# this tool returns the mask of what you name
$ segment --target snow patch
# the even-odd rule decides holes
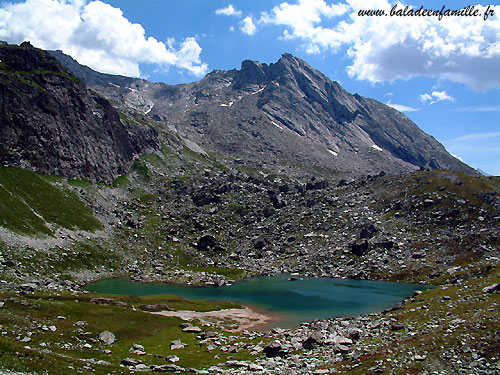
[[[380,151],[384,151],[383,150],[382,148],[375,144],[374,143],[371,147],[376,150]]]
[[[108,82],[108,84],[115,87],[120,88],[120,86],[115,84],[111,82]]]
[[[330,152],[332,155],[337,156],[338,154],[338,153],[332,150],[328,149],[327,148],[328,152]]]
[[[263,87],[256,91],[250,94],[253,95],[254,95],[258,93],[263,91],[264,90],[266,86]]]
[[[276,123],[277,122],[272,121],[272,124],[279,128],[281,130],[283,130],[283,127]]]
[[[232,101],[227,104],[222,104],[219,106],[224,107],[230,107],[235,103]]]
[[[145,111],[145,114],[149,114],[153,108],[154,106],[154,104],[152,104],[149,108],[149,109]]]

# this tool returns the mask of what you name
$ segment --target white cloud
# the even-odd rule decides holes
[[[256,31],[256,27],[254,23],[252,18],[249,16],[248,16],[244,18],[241,24],[240,30],[245,34],[249,35],[253,35]]]
[[[484,133],[474,133],[454,138],[447,141],[447,143],[454,143],[466,141],[476,140],[480,140],[496,138],[500,137],[500,132],[488,132]]]
[[[500,112],[500,105],[490,105],[492,106],[488,106],[470,107],[472,106],[462,108],[457,110],[457,111],[462,112]]]
[[[432,100],[432,96],[427,93],[419,95],[419,97],[422,102],[426,102]]]
[[[209,68],[200,59],[201,48],[194,38],[188,38],[179,44],[170,38],[166,44],[157,40],[153,37],[146,37],[144,28],[140,24],[132,23],[124,17],[121,10],[100,1],[70,0],[27,0],[21,3],[3,3],[0,9],[0,38],[11,43],[19,43],[27,39],[37,47],[45,49],[59,49],[73,57],[81,63],[99,71],[130,76],[140,76],[139,63],[159,64],[164,70],[171,66],[185,69],[197,77],[205,74]]]
[[[348,4],[335,4],[329,5],[323,0],[298,0],[298,4],[290,4],[286,2],[274,7],[270,13],[263,13],[259,23],[281,25],[286,27],[283,33],[284,39],[301,39],[305,41],[305,48],[310,53],[319,53],[322,48],[340,46],[342,37],[335,29],[318,26],[321,22],[323,17],[330,18],[345,14],[349,9]]]
[[[422,76],[439,77],[466,84],[477,90],[485,90],[500,86],[500,16],[500,6],[489,6],[495,13],[495,17],[489,17],[486,21],[481,17],[444,17],[440,20],[436,17],[405,17],[389,16],[392,5],[388,0],[347,0],[343,3],[329,5],[323,0],[297,0],[296,4],[283,3],[262,14],[258,24],[271,24],[284,26],[283,38],[300,40],[308,53],[321,53],[327,51],[338,52],[341,47],[347,48],[347,55],[353,62],[348,68],[349,76],[374,83]],[[386,12],[387,16],[359,16],[358,11],[362,9],[380,9]],[[482,15],[486,8],[480,5],[474,6]],[[405,6],[397,1],[396,6],[402,10]],[[335,18],[343,15],[343,19]]]
[[[242,15],[242,13],[241,11],[236,9],[232,4],[229,4],[227,7],[218,9],[214,12],[218,15],[233,16],[238,16],[238,17]]]
[[[455,98],[450,95],[447,94],[446,91],[434,91],[430,94],[427,93],[419,95],[420,100],[425,103],[429,101],[429,105],[431,105],[437,102],[442,101],[449,101],[454,102]]]
[[[448,95],[445,91],[439,91],[441,92],[435,91],[433,91],[431,95],[436,98],[436,101],[450,101],[454,102],[455,100],[452,96]]]
[[[390,101],[389,101],[385,104],[401,112],[410,112],[419,111],[419,108],[416,108],[404,105],[396,104],[395,104]]]

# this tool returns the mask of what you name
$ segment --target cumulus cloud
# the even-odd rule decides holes
[[[81,63],[102,72],[132,76],[140,76],[139,63],[157,64],[166,69],[172,66],[188,70],[192,75],[200,76],[206,73],[209,67],[200,60],[201,48],[194,38],[188,38],[177,44],[172,38],[166,44],[151,37],[146,37],[144,28],[140,24],[132,23],[124,17],[121,10],[101,1],[69,0],[26,0],[21,3],[4,3],[0,9],[0,38],[11,43],[19,43],[27,39],[35,46],[45,49],[59,49],[73,57]]]
[[[393,5],[387,0],[349,0],[330,5],[323,0],[299,0],[294,4],[284,2],[268,11],[263,13],[258,24],[272,24],[284,27],[283,38],[300,40],[306,51],[310,53],[337,52],[342,48],[347,49],[347,55],[352,61],[347,73],[352,77],[373,82],[392,81],[398,79],[410,79],[417,76],[439,77],[466,84],[477,90],[485,90],[500,86],[500,16],[500,6],[490,6],[496,15],[485,20],[481,17],[436,17],[407,17],[389,16]],[[386,16],[359,16],[358,11],[368,9],[377,9],[386,11]],[[474,5],[481,15],[485,12],[486,6]],[[397,9],[404,9],[405,4],[396,2]]]
[[[241,24],[240,29],[243,33],[249,35],[253,35],[256,31],[256,27],[254,23],[252,18],[249,16],[248,16],[244,18]]]
[[[450,95],[447,94],[446,91],[434,91],[430,94],[426,93],[421,95],[419,95],[420,100],[425,103],[429,102],[429,106],[437,102],[442,101],[449,101],[454,102],[455,98]]]
[[[401,112],[412,112],[419,111],[419,108],[416,108],[404,105],[392,103],[393,102],[389,101],[385,104]]]
[[[274,7],[269,13],[265,12],[262,15],[258,23],[281,25],[286,27],[283,33],[283,38],[288,39],[302,39],[305,43],[305,47],[309,53],[319,53],[322,48],[331,47],[335,48],[342,44],[342,37],[337,30],[330,28],[326,28],[320,25],[323,18],[331,18],[345,14],[349,9],[348,5],[344,4],[337,4],[329,5],[323,0],[299,0],[297,4],[290,4],[286,2]]]
[[[232,4],[229,4],[227,7],[218,9],[214,12],[218,15],[233,16],[238,16],[238,17],[242,15],[242,13],[241,11],[236,9]]]

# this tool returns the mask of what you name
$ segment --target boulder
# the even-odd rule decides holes
[[[338,345],[335,345],[335,352],[340,353],[344,353],[342,354],[348,353],[350,349],[349,348],[348,346],[340,344],[336,344]]]
[[[267,246],[267,242],[265,238],[261,237],[257,237],[252,240],[252,244],[255,249],[260,250],[266,247]]]
[[[139,355],[145,355],[146,353],[144,346],[137,344],[133,344],[133,346],[128,350],[132,353]]]
[[[483,288],[483,292],[486,293],[499,293],[500,291],[500,284],[493,284],[487,287]]]
[[[129,367],[134,367],[142,363],[142,361],[135,359],[130,358],[126,358],[121,361],[122,366],[123,365]]]
[[[317,332],[313,332],[305,341],[302,342],[302,347],[305,349],[309,349],[307,350],[313,349],[324,344],[324,342],[323,338],[321,334]]]
[[[192,333],[198,333],[202,332],[202,329],[196,326],[189,326],[187,327],[182,329],[183,332]]]
[[[170,350],[174,350],[183,349],[186,345],[187,344],[183,343],[179,340],[172,340],[170,346]]]
[[[161,365],[151,366],[151,371],[154,372],[171,372],[175,373],[184,372],[187,370],[179,366],[172,364],[167,364],[165,365]]]
[[[200,250],[205,251],[210,249],[214,249],[217,245],[218,241],[217,240],[214,236],[210,235],[204,235],[198,240],[197,247]]]
[[[361,256],[368,252],[369,251],[371,246],[367,239],[363,239],[361,240],[357,240],[353,242],[349,245],[351,249],[351,251],[354,255]]]
[[[274,341],[266,346],[263,350],[264,354],[269,358],[278,357],[284,357],[287,353],[287,352],[278,341]]]
[[[37,285],[34,283],[24,283],[19,286],[20,289],[27,292],[33,292],[37,289]]]
[[[272,204],[275,209],[280,209],[286,206],[287,204],[285,200],[279,195],[275,194],[273,194],[270,196],[271,202]]]
[[[116,340],[116,339],[115,335],[111,332],[107,330],[105,330],[99,334],[99,339],[106,344],[110,345],[114,343]]]
[[[203,191],[192,195],[192,199],[194,204],[198,207],[199,207],[214,203],[217,204],[221,202],[221,198],[216,195],[211,193],[208,193]]]
[[[315,179],[311,179],[311,181],[306,184],[306,190],[319,190],[326,189],[329,185],[328,181],[324,180],[319,181],[315,181]]]
[[[373,224],[368,224],[368,225],[361,229],[360,236],[360,238],[364,238],[368,239],[372,238],[375,234],[377,230]]]

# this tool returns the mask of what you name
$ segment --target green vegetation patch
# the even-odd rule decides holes
[[[80,373],[109,374],[128,374],[132,372],[119,364],[125,357],[143,361],[147,366],[168,364],[165,358],[170,355],[177,355],[180,360],[176,364],[185,368],[194,367],[198,369],[208,367],[227,360],[231,357],[240,360],[254,358],[247,350],[237,353],[224,352],[219,348],[207,351],[208,344],[201,344],[195,333],[182,332],[181,325],[184,321],[176,317],[168,317],[152,314],[141,309],[141,305],[156,303],[166,304],[179,308],[210,310],[227,307],[215,302],[186,301],[174,296],[160,296],[138,297],[94,294],[80,295],[58,295],[44,294],[28,295],[0,294],[0,300],[5,304],[0,310],[0,323],[3,333],[0,337],[0,369],[8,368],[17,371],[33,371],[37,373],[48,373],[52,375]],[[117,340],[111,344],[106,344],[99,339],[99,334],[106,330],[112,332]],[[143,345],[147,354],[142,356],[129,350],[135,344]],[[171,350],[170,343],[174,340],[180,340],[186,345],[183,349]],[[244,345],[250,340],[233,334],[231,338]],[[215,329],[198,325],[207,331]]]
[[[150,173],[146,163],[139,158],[136,158],[130,170],[129,174],[135,173],[139,176],[141,180],[145,182],[149,182],[151,179]]]
[[[186,269],[191,270],[196,272],[200,272],[215,273],[224,276],[229,279],[236,279],[240,278],[244,275],[245,271],[246,270],[233,268],[215,267],[186,267]]]
[[[130,184],[130,181],[126,176],[122,175],[123,176],[118,176],[113,182],[111,186],[114,188],[126,187],[127,186]]]
[[[78,229],[92,231],[101,228],[101,224],[79,198],[74,193],[57,187],[50,183],[38,174],[18,168],[0,166],[0,225],[17,233],[30,234],[36,234],[40,233],[51,234],[52,232],[47,223],[53,224],[70,229]]]

